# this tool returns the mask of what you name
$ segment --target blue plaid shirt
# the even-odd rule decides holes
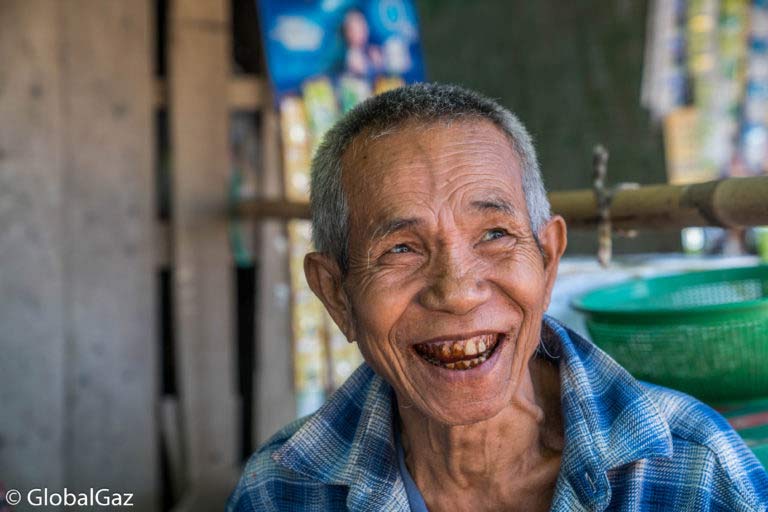
[[[606,510],[645,511],[768,511],[768,474],[726,421],[710,408],[682,393],[637,381],[600,349],[550,318],[545,318],[541,336],[550,357],[557,359],[561,381],[565,444],[551,510],[556,511],[599,511]],[[259,511],[409,511],[408,499],[399,467],[393,432],[393,394],[391,387],[364,363],[332,397],[313,415],[290,424],[275,435],[250,458],[239,484],[228,501],[228,512]]]

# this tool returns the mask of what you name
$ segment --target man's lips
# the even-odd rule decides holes
[[[492,333],[473,336],[462,339],[429,341],[414,345],[414,350],[424,359],[434,365],[453,370],[465,370],[473,368],[485,362],[503,338],[504,334],[500,333]]]

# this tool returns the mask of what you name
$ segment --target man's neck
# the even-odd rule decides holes
[[[500,510],[501,502],[512,501],[516,503],[528,502],[529,496],[518,496],[522,493],[541,492],[549,480],[553,490],[559,466],[559,457],[563,444],[562,423],[560,411],[559,377],[556,368],[548,362],[534,358],[529,366],[530,370],[520,384],[508,406],[491,418],[471,425],[452,426],[437,422],[411,407],[405,407],[398,403],[407,466],[430,508],[440,509],[442,503],[451,502],[456,503],[457,496],[472,497],[471,509],[482,510],[481,500],[487,500],[490,508]]]

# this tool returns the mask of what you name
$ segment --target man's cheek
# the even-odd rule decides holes
[[[401,365],[397,361],[397,355],[392,348],[386,344],[382,344],[381,340],[368,338],[358,344],[365,361],[379,375],[392,384],[399,382],[399,375],[397,370]]]
[[[379,326],[378,331],[383,327],[390,325],[396,320],[400,312],[407,305],[408,300],[389,287],[377,287],[370,287],[362,293],[356,296],[356,310],[360,317],[368,319],[373,322],[367,327]]]
[[[500,266],[494,269],[493,279],[506,294],[523,307],[535,307],[541,303],[541,300],[546,291],[546,282],[543,270],[517,265],[510,265],[508,266]]]

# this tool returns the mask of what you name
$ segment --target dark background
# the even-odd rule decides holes
[[[639,105],[648,2],[624,0],[486,0],[473,2],[457,0],[417,0],[427,72],[430,80],[463,84],[498,99],[518,115],[534,136],[547,188],[551,191],[591,187],[591,151],[597,142],[610,149],[609,182],[661,183],[666,181],[661,129],[652,123],[647,112]],[[650,252],[679,250],[679,235],[675,233],[642,233],[635,239],[615,238],[615,252]],[[569,254],[595,252],[596,246],[594,234],[570,232]]]

